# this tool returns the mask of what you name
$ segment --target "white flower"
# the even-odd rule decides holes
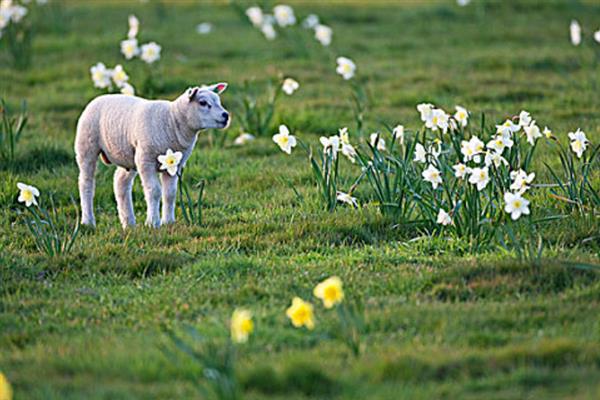
[[[91,67],[90,70],[91,76],[95,87],[103,89],[108,88],[111,84],[111,78],[112,72],[108,69],[106,67],[103,63],[99,62],[99,63]]]
[[[445,226],[452,224],[452,220],[449,214],[444,210],[440,208],[437,218],[437,223],[442,225]]]
[[[530,204],[528,200],[524,199],[520,193],[514,193],[506,192],[504,195],[505,206],[504,209],[507,213],[510,213],[513,220],[517,220],[521,215],[528,215],[530,212],[528,205]]]
[[[150,42],[141,46],[141,54],[140,58],[146,63],[151,64],[160,59],[161,53],[161,46],[154,42]]]
[[[421,120],[424,122],[426,122],[431,119],[431,118],[433,111],[434,106],[432,104],[428,103],[422,103],[418,105],[417,106],[417,110],[419,111]]]
[[[279,146],[281,150],[288,154],[292,154],[291,153],[292,148],[296,146],[297,142],[295,137],[289,134],[289,129],[283,124],[279,126],[279,133],[274,135],[272,139]]]
[[[205,35],[211,33],[213,29],[213,25],[211,23],[207,22],[204,22],[197,25],[196,30],[198,34]]]
[[[532,123],[528,126],[524,127],[524,130],[526,134],[527,138],[527,142],[531,144],[532,145],[534,145],[536,140],[541,137],[542,137],[542,134],[539,127],[536,125],[536,121],[535,120],[530,122]]]
[[[488,166],[493,165],[498,168],[502,165],[508,166],[508,162],[501,154],[494,151],[490,152],[486,152],[484,160],[485,165]]]
[[[348,204],[354,207],[354,208],[358,208],[358,203],[356,198],[346,193],[339,191],[337,191],[336,195],[336,199],[341,202]]]
[[[283,82],[282,86],[282,90],[288,95],[292,95],[299,87],[299,83],[295,80],[291,78],[286,78]]]
[[[128,83],[124,83],[121,88],[121,93],[127,95],[133,96],[135,95],[135,91],[134,87],[130,84]]]
[[[337,67],[336,72],[340,75],[346,80],[350,79],[354,76],[356,68],[355,63],[351,59],[344,57],[338,57],[336,61],[337,63]]]
[[[26,16],[28,11],[27,8],[17,4],[13,4],[11,0],[7,2],[2,2],[2,5],[0,7],[0,11],[4,12],[6,18],[14,23],[18,23]]]
[[[430,164],[422,173],[422,178],[423,176],[424,180],[430,182],[432,185],[433,189],[437,189],[438,185],[442,183],[442,178],[440,172],[437,168]]]
[[[282,27],[293,25],[296,23],[296,19],[293,10],[290,6],[286,5],[278,5],[274,7],[273,12],[278,25]]]
[[[262,10],[258,7],[254,6],[255,7],[251,7],[246,10],[246,14],[251,22],[254,26],[258,27],[262,26],[264,19]]]
[[[370,136],[370,142],[371,146],[376,147],[378,151],[384,151],[386,150],[386,146],[385,142],[383,138],[381,138],[379,133],[372,133]]]
[[[331,28],[328,26],[320,24],[318,24],[315,28],[315,38],[324,46],[328,46],[331,44],[333,32]]]
[[[425,163],[427,160],[427,152],[425,148],[422,144],[418,143],[417,143],[415,147],[415,156],[413,161],[416,162]]]
[[[309,14],[304,20],[302,24],[303,27],[307,29],[311,29],[315,28],[315,30],[318,24],[319,26],[319,18],[317,15],[313,14]]]
[[[131,39],[123,40],[120,44],[121,48],[121,52],[125,57],[125,58],[129,60],[138,55],[140,51],[137,39],[133,38]]]
[[[509,119],[507,119],[504,123],[500,125],[496,125],[497,131],[497,133],[502,135],[508,137],[512,136],[512,134],[517,132],[520,130],[521,126],[517,124],[515,124]]]
[[[277,36],[277,34],[272,24],[270,23],[265,23],[261,26],[261,30],[263,34],[267,40],[274,40]]]
[[[599,30],[595,32],[593,36],[595,41],[598,43],[600,43],[600,30]]]
[[[520,112],[519,117],[519,125],[524,128],[530,125],[532,121],[532,119],[529,112],[523,110],[523,111]]]
[[[486,187],[490,180],[488,167],[483,168],[474,168],[471,170],[471,174],[469,178],[469,183],[477,185],[477,190],[480,191]]]
[[[132,39],[136,38],[139,30],[139,21],[135,15],[129,15],[128,20],[129,28],[127,36],[128,36],[128,39]]]
[[[487,143],[486,147],[501,155],[505,148],[509,148],[513,146],[514,143],[512,139],[508,136],[501,135],[497,135],[497,136]]]
[[[568,133],[568,137],[569,137],[571,141],[570,145],[573,152],[576,153],[578,158],[581,158],[584,151],[586,150],[587,144],[589,141],[586,136],[584,132],[577,128],[577,131],[573,133],[573,132]]]
[[[457,4],[462,7],[467,6],[470,2],[472,0],[457,0]]]
[[[578,22],[579,21],[573,20],[572,20],[570,24],[570,38],[573,45],[578,46],[581,42],[581,27]]]
[[[484,144],[477,136],[473,136],[469,141],[461,141],[461,152],[464,157],[464,162],[467,162],[473,160],[478,163],[480,161],[478,156],[484,149]]]
[[[177,174],[178,166],[181,160],[183,155],[180,151],[174,152],[169,148],[166,153],[166,154],[158,156],[158,162],[161,164],[159,170],[166,170],[169,175],[173,176]]]
[[[403,145],[404,141],[404,126],[402,125],[398,125],[392,129],[392,136],[395,141],[399,141],[400,145]]]
[[[124,70],[122,66],[120,64],[115,66],[115,67],[112,71],[112,77],[113,81],[117,87],[122,88],[129,78],[127,74]]]
[[[511,186],[510,184],[510,189],[514,191],[522,194],[530,188],[529,184],[531,184],[535,177],[535,173],[527,174],[524,170],[520,169],[517,171],[510,171],[510,177],[512,181]]]
[[[325,153],[329,153],[331,154],[333,159],[337,158],[337,154],[340,149],[340,137],[338,136],[330,136],[329,138],[325,137],[320,137],[320,141],[323,146],[323,152]]]
[[[466,127],[468,123],[468,115],[469,117],[468,111],[464,108],[460,106],[456,106],[455,109],[456,109],[456,113],[454,114],[454,118],[462,127]]]
[[[38,204],[36,199],[40,194],[39,190],[35,187],[20,182],[16,184],[20,191],[18,199],[19,202],[25,203],[26,206],[29,207],[33,204],[36,205]]]
[[[448,123],[449,116],[443,110],[439,109],[433,109],[430,115],[430,118],[425,121],[426,127],[435,130],[441,129],[443,133],[447,132],[449,124]]]
[[[453,166],[455,177],[460,179],[464,179],[469,172],[470,174],[470,168],[469,168],[464,164],[460,163]]]
[[[234,145],[240,146],[252,141],[255,140],[255,136],[249,133],[241,133],[234,141]]]
[[[542,133],[544,134],[544,135],[547,139],[551,139],[553,136],[553,134],[551,130],[547,127],[545,127]]]
[[[348,158],[353,164],[357,155],[356,151],[349,141],[348,132],[346,127],[339,129],[339,136],[341,143],[341,148],[342,154]]]

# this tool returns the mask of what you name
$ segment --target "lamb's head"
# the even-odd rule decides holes
[[[182,96],[181,100],[185,103],[184,110],[185,116],[190,127],[199,130],[215,128],[222,129],[228,127],[230,120],[230,113],[222,106],[219,95],[227,88],[227,83],[219,83],[207,86],[189,88]]]

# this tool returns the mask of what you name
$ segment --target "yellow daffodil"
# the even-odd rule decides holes
[[[293,326],[298,328],[304,326],[310,330],[314,329],[313,305],[305,301],[298,297],[294,297],[291,306],[287,309],[286,314],[289,319],[290,319]]]
[[[239,343],[243,343],[247,342],[249,335],[253,332],[254,328],[254,324],[252,320],[252,315],[250,311],[243,309],[236,309],[233,313],[231,318],[230,325],[231,337],[234,342]]]
[[[318,298],[322,300],[325,308],[331,308],[337,304],[342,303],[344,296],[344,294],[342,286],[342,282],[340,278],[336,276],[333,276],[318,284],[314,289],[313,294]]]
[[[4,375],[0,372],[0,400],[11,400],[12,398],[12,389],[10,384]]]

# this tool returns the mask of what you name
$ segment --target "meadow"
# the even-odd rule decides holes
[[[12,385],[15,399],[109,399],[212,398],[198,389],[207,381],[207,371],[175,346],[168,332],[184,332],[189,325],[220,345],[229,335],[229,317],[238,306],[252,311],[255,328],[248,342],[236,346],[235,375],[244,399],[477,399],[592,399],[600,397],[600,223],[598,207],[579,212],[541,187],[529,191],[531,206],[561,217],[539,225],[537,233],[544,244],[542,257],[525,260],[495,242],[478,249],[447,231],[404,223],[382,212],[366,181],[356,187],[359,209],[339,203],[332,212],[324,207],[305,153],[298,148],[284,155],[272,139],[281,123],[320,153],[319,137],[334,135],[346,125],[356,143],[367,143],[370,133],[400,124],[416,132],[423,125],[415,106],[427,101],[451,111],[459,104],[471,111],[471,124],[478,125],[482,112],[489,123],[498,125],[525,109],[567,144],[567,133],[582,128],[593,147],[600,143],[600,45],[590,37],[600,26],[600,4],[592,0],[492,1],[474,0],[464,8],[449,0],[289,2],[298,16],[315,13],[333,29],[332,47],[324,48],[309,35],[284,30],[270,42],[227,2],[191,1],[52,1],[30,16],[34,29],[31,67],[13,67],[5,42],[0,41],[0,95],[16,113],[22,100],[27,101],[28,121],[13,161],[0,166],[0,370]],[[17,201],[19,181],[37,186],[43,197],[52,194],[60,214],[76,220],[77,172],[73,148],[77,118],[87,103],[102,92],[90,80],[90,67],[100,62],[123,65],[142,96],[146,66],[125,60],[119,50],[131,13],[140,19],[140,37],[162,45],[161,59],[153,66],[150,96],[172,100],[190,86],[225,81],[230,85],[220,98],[234,116],[229,130],[202,132],[183,176],[195,197],[195,182],[205,181],[201,224],[187,224],[178,208],[176,224],[153,229],[143,225],[146,207],[139,179],[135,182],[133,198],[139,226],[124,231],[119,224],[113,192],[113,167],[98,164],[95,201],[97,228],[82,228],[70,252],[52,257],[39,251],[24,221],[26,208]],[[334,333],[340,330],[334,311],[324,309],[312,293],[314,285],[335,274],[343,281],[346,299],[361,302],[364,312],[360,354],[356,356]],[[251,90],[259,96],[284,77],[294,77],[300,88],[291,96],[280,95],[266,133],[243,145],[232,144],[242,130],[240,99]],[[353,59],[368,98],[362,137],[356,134],[349,84],[335,73],[337,55]],[[561,165],[552,144],[541,138],[532,164],[538,185],[552,183],[549,167]],[[315,304],[315,330],[294,328],[285,313],[295,295]],[[361,171],[343,159],[339,184],[347,192]],[[569,40],[569,24],[574,18],[583,26],[584,43],[574,47]],[[591,168],[591,186],[599,191],[598,158]],[[214,24],[211,33],[199,34],[195,27],[204,21]]]

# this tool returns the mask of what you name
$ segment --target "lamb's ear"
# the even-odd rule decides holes
[[[194,87],[192,88],[188,88],[186,92],[187,95],[190,102],[194,99],[199,89],[198,87]]]
[[[218,94],[220,94],[225,91],[228,86],[229,85],[225,82],[221,82],[210,86],[210,89],[214,92]]]

